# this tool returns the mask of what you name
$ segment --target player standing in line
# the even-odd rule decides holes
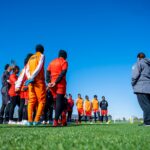
[[[81,120],[84,114],[84,110],[83,106],[84,102],[81,96],[81,94],[78,94],[78,98],[76,102],[76,105],[78,113],[78,122],[81,123]]]
[[[100,115],[99,106],[99,102],[97,98],[97,95],[94,95],[94,99],[92,101],[92,107],[94,114],[94,119],[96,124],[97,119],[97,115],[98,115],[98,119],[100,122]]]
[[[90,101],[88,96],[86,94],[84,104],[85,118],[85,122],[87,122],[87,118],[89,118],[89,121],[92,122],[92,103]]]
[[[71,122],[73,109],[74,104],[74,100],[72,99],[72,95],[70,93],[69,95],[67,107],[68,115],[67,121],[70,122]]]
[[[104,96],[102,96],[102,101],[100,102],[101,114],[101,121],[103,122],[105,116],[106,122],[108,122],[108,118],[107,113],[108,115],[108,109],[107,111],[108,107],[108,102],[106,101]]]

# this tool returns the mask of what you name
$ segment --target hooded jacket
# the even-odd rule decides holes
[[[132,68],[132,81],[131,83],[135,94],[136,93],[150,94],[150,60],[145,58],[143,59],[138,60],[138,61]]]

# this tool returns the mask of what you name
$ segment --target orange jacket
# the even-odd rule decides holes
[[[77,109],[83,109],[83,99],[82,98],[80,99],[78,98],[76,102]]]
[[[13,73],[13,74],[10,75],[9,79],[10,83],[10,87],[8,92],[10,97],[16,96],[19,94],[16,94],[15,89],[15,82],[17,81],[18,77],[17,75]]]
[[[99,110],[99,101],[97,99],[93,99],[92,104],[93,110]]]
[[[55,59],[49,64],[47,71],[51,72],[50,73],[50,76],[51,82],[56,82],[57,79],[61,73],[63,71],[68,69],[68,63],[64,58],[60,57]],[[58,89],[59,87],[61,88],[65,87],[66,89],[66,77],[65,75],[62,79],[57,85]]]
[[[39,52],[37,52],[33,55],[32,55],[28,62],[27,66],[27,70],[26,72],[28,79],[33,79],[34,81],[34,83],[40,82],[44,82],[45,84],[45,78],[44,69],[44,65],[45,59],[44,55]]]
[[[92,104],[89,100],[85,100],[84,104],[84,108],[85,112],[88,112],[92,111]]]

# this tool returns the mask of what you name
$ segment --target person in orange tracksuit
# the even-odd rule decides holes
[[[66,85],[67,87],[66,79],[66,75],[68,68],[68,62],[66,61],[67,57],[67,52],[63,50],[60,50],[58,56],[58,58],[54,59],[49,65],[47,71],[47,80],[48,86],[50,89],[53,96],[53,98],[56,103],[55,107],[55,118],[53,124],[54,128],[55,127],[59,126],[58,121],[58,120],[61,115],[62,114],[62,121],[62,125],[65,126],[67,125],[65,113],[61,113],[63,112],[65,104],[65,100],[64,97],[66,93]]]
[[[90,101],[88,96],[86,94],[84,104],[85,118],[85,122],[87,122],[87,118],[89,117],[89,120],[91,123],[92,119],[92,103]]]
[[[84,102],[81,96],[81,94],[78,94],[78,98],[76,102],[76,106],[78,111],[78,122],[81,123],[81,120],[84,114],[84,111],[83,106]]]
[[[28,86],[29,93],[28,110],[28,124],[26,125],[38,125],[46,102],[46,88],[45,83],[44,66],[45,58],[43,54],[44,50],[44,47],[41,45],[37,45],[36,48],[36,53],[33,55],[31,57],[28,62],[27,67],[27,76],[28,80],[26,81],[25,85]],[[35,117],[33,121],[33,113],[36,106],[37,104],[37,109]]]
[[[24,61],[24,67],[21,73],[18,78],[18,79],[15,84],[15,91],[20,93],[20,101],[19,114],[20,114],[19,116],[19,120],[18,124],[21,125],[25,123],[21,121],[23,120],[22,119],[27,121],[27,107],[24,105],[27,103],[29,95],[28,97],[28,87],[24,85],[27,79],[26,70],[28,61],[33,54],[28,54]],[[23,114],[23,110],[24,108],[25,115]]]
[[[94,119],[96,123],[97,117],[97,113],[98,115],[98,119],[100,122],[100,115],[99,106],[99,102],[97,98],[97,95],[94,95],[94,98],[92,102],[92,106],[94,114]]]
[[[19,73],[19,68],[18,66],[14,66],[13,71],[14,72],[10,75],[9,80],[10,87],[8,92],[11,100],[9,115],[9,123],[7,124],[15,124],[15,122],[13,120],[14,110],[16,106],[16,105],[20,106],[20,99],[19,94],[15,92],[15,82],[16,82],[18,78],[17,74]],[[19,116],[19,113],[18,114]]]

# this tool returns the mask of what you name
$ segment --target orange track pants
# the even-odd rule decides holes
[[[38,105],[35,118],[34,117],[34,122],[39,122],[41,116],[45,106],[46,100],[46,88],[44,83],[32,83],[34,84],[30,84],[29,87],[29,94],[28,109],[28,120],[29,122],[33,122],[33,113],[37,103],[37,105]]]

